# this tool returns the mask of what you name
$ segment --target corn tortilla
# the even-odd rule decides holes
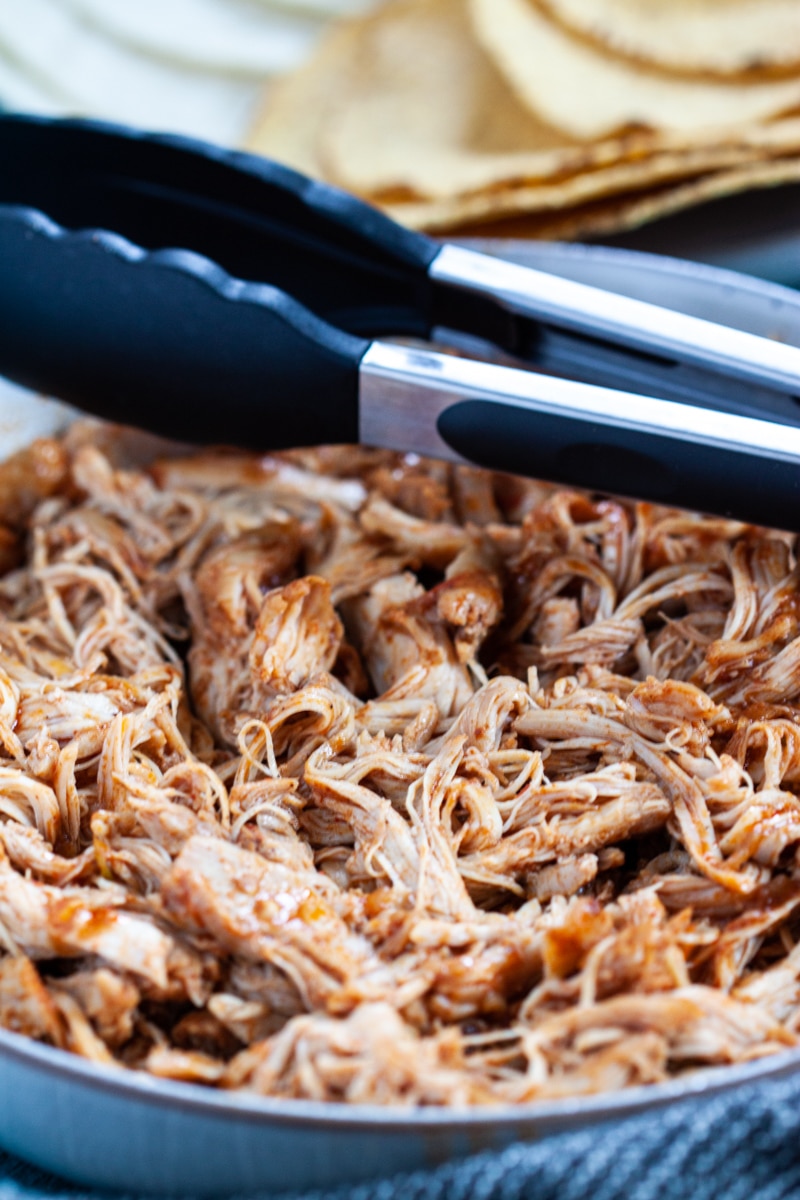
[[[765,163],[757,163],[710,174],[695,180],[674,183],[654,190],[601,199],[573,208],[511,216],[500,220],[466,221],[458,225],[457,234],[463,237],[470,236],[570,241],[620,233],[698,205],[746,190],[800,182],[800,160],[791,158]],[[397,220],[405,220],[400,205],[392,213]]]
[[[539,212],[569,211],[598,199],[611,198],[620,194],[645,193],[667,185],[673,186],[696,179],[705,179],[713,172],[757,168],[764,159],[759,156],[748,158],[738,148],[713,146],[707,149],[650,156],[643,162],[623,162],[573,176],[569,179],[460,194],[456,196],[435,198],[399,197],[387,199],[384,208],[409,226],[432,233],[457,228],[466,222],[494,221],[507,216]],[[795,146],[800,144],[800,129],[795,125]]]
[[[465,16],[463,0],[402,0],[379,11],[361,26],[349,62],[342,62],[330,118],[322,135],[322,155],[332,179],[365,194],[402,187],[422,196],[443,196],[528,177],[545,178],[583,168],[588,162],[619,157],[623,146],[588,147],[554,129],[520,103],[496,67],[474,39]]]
[[[575,236],[617,230],[732,189],[793,178],[790,156],[800,151],[800,115],[705,129],[633,130],[589,144],[561,132],[524,106],[474,36],[467,9],[477,9],[482,0],[394,0],[369,15],[338,24],[323,41],[314,59],[276,86],[250,137],[249,147],[362,194],[408,225],[434,232],[516,224],[531,236]],[[490,0],[495,18],[517,11],[508,0]]]
[[[576,139],[604,138],[631,127],[680,132],[734,126],[773,117],[800,107],[800,77],[752,83],[727,80],[679,79],[598,51],[548,18],[533,0],[467,0],[477,36],[524,103],[545,120]]]
[[[323,177],[325,172],[318,151],[319,137],[340,77],[342,65],[351,61],[350,52],[363,20],[354,18],[332,27],[316,52],[303,66],[270,86],[264,105],[252,124],[245,142],[246,149],[275,159],[313,177]]]
[[[549,127],[523,106],[472,35],[462,0],[399,0],[360,20],[337,25],[308,64],[274,87],[248,138],[248,147],[368,196],[396,192],[436,198],[528,178],[547,178],[576,172],[596,162],[611,162],[642,149],[632,138],[588,147]]]
[[[587,146],[562,135],[523,107],[473,38],[465,17],[464,0],[399,0],[369,16],[337,26],[310,63],[278,85],[249,139],[250,147],[376,200],[450,201],[453,196],[475,195],[474,206],[481,210],[494,192],[502,209],[509,190],[547,184],[541,206],[551,207],[554,183],[564,181],[566,202],[574,190],[602,191],[606,177],[610,191],[620,188],[614,168],[629,164],[622,172],[623,186],[639,170],[640,187],[664,175],[664,158],[651,165],[651,157],[674,151],[672,171],[689,175],[752,158],[754,149],[774,142],[784,148],[800,146],[800,125],[753,126],[717,134],[708,162],[698,162],[703,140],[690,134],[658,135],[641,132]]]
[[[567,29],[594,41],[613,52],[678,74],[705,74],[717,76],[760,76],[800,68],[800,4],[795,0],[539,0],[540,6]]]

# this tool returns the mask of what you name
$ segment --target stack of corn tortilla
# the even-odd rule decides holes
[[[411,228],[566,238],[614,232],[700,201],[740,190],[800,179],[800,0],[390,0],[368,14],[334,25],[313,58],[273,88],[247,139],[250,147],[362,195]]]

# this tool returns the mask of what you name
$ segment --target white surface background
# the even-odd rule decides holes
[[[273,77],[302,63],[333,16],[360,12],[373,5],[375,0],[0,0],[0,102],[7,108],[53,114],[90,116],[139,125],[154,130],[185,133],[229,144],[240,142]]]

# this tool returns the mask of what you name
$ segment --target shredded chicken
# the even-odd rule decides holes
[[[76,426],[63,441],[42,441],[0,471],[0,1025],[100,1062],[205,1085],[291,1098],[404,1105],[507,1104],[611,1090],[785,1051],[800,1041],[800,578],[794,536],[642,504],[629,504],[360,447],[311,449],[261,458],[217,451],[125,466],[126,439]]]

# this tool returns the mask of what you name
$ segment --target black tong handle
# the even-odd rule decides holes
[[[235,280],[213,263],[187,250],[146,252],[115,235],[96,231],[69,233],[33,209],[0,208],[0,370],[15,381],[53,395],[106,418],[185,440],[277,448],[314,442],[358,440],[358,367],[369,343],[325,324],[279,289]]]
[[[286,291],[317,315],[344,330],[372,338],[388,332],[427,337],[433,325],[435,287],[426,274],[440,247],[426,236],[405,230],[370,206],[333,187],[318,183],[272,161],[179,136],[150,134],[93,121],[58,120],[13,114],[0,116],[0,203],[37,209],[67,229],[108,229],[147,250],[190,247],[238,279],[268,283]]]

